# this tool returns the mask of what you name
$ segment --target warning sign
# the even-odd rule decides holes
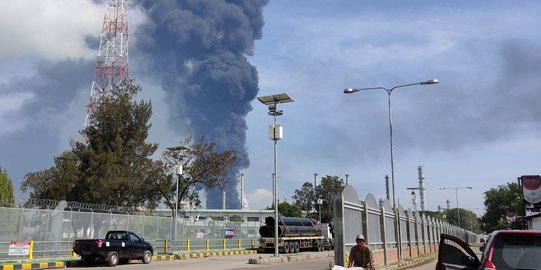
[[[30,247],[30,242],[11,242],[9,246],[8,255],[11,256],[25,256],[29,255]]]

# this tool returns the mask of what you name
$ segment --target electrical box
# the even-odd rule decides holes
[[[278,125],[269,125],[269,139],[274,140],[279,140],[283,138],[283,128],[281,125],[277,124]]]

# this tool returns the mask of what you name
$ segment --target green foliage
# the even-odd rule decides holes
[[[420,215],[425,214],[425,215],[433,218],[437,220],[443,221],[447,221],[445,215],[444,217],[444,213],[437,211],[419,211],[419,213]]]
[[[485,204],[486,213],[482,216],[481,220],[482,224],[481,229],[488,233],[489,233],[495,230],[504,229],[521,229],[522,225],[519,217],[514,222],[507,222],[506,215],[509,212],[515,213],[517,217],[522,214],[522,199],[520,187],[518,183],[507,183],[507,185],[501,185],[496,188],[493,188],[484,193],[485,200],[484,204]]]
[[[321,222],[331,222],[333,218],[333,207],[334,199],[341,194],[345,186],[338,176],[327,176],[321,178],[320,185],[315,187],[315,197],[314,194],[314,186],[309,182],[305,182],[299,191],[299,189],[295,190],[295,194],[292,198],[295,200],[295,204],[303,210],[309,212],[308,217],[319,219],[319,215],[321,211]],[[317,205],[317,198],[322,199],[322,206]],[[314,208],[316,210],[310,213],[309,211]]]
[[[169,149],[163,153],[164,165],[165,172],[169,172],[167,177],[162,181],[155,184],[161,195],[165,200],[165,204],[169,206],[173,211],[175,207],[176,179],[171,173],[176,165],[182,165],[183,171],[179,181],[179,193],[178,202],[184,201],[188,201],[192,206],[199,207],[201,202],[199,198],[199,191],[203,188],[207,189],[224,188],[227,183],[227,175],[232,167],[239,159],[237,155],[232,151],[217,152],[215,149],[216,143],[206,143],[204,137],[194,143],[191,137],[186,139],[177,147]]]
[[[287,201],[283,201],[278,203],[278,211],[281,216],[292,217],[302,217],[302,212],[301,208],[297,205],[288,203]],[[274,205],[273,203],[271,207],[267,207],[266,210],[274,210]]]
[[[6,170],[0,167],[0,207],[14,207],[15,203],[14,195],[14,191],[12,182],[8,175]]]
[[[293,196],[291,197],[295,200],[294,203],[295,205],[301,208],[301,210],[306,212],[307,213],[311,212],[314,208],[315,210],[316,199],[314,191],[314,187],[312,183],[308,182],[306,182],[302,185],[301,189],[296,189]]]
[[[331,222],[333,219],[333,207],[335,198],[340,196],[345,186],[338,176],[329,176],[327,175],[321,179],[321,184],[316,187],[316,192],[317,198],[321,198],[323,200],[323,204],[321,206],[321,221],[325,223],[326,222]],[[318,210],[319,213],[319,207]]]
[[[155,208],[161,199],[160,194],[156,189],[154,183],[162,181],[165,176],[162,161],[155,161],[150,158],[157,149],[157,144],[146,143],[152,111],[150,102],[134,101],[136,94],[142,90],[129,79],[114,87],[108,94],[100,96],[94,103],[93,110],[89,117],[89,123],[82,132],[86,142],[71,142],[71,150],[64,153],[54,159],[55,166],[41,171],[28,173],[20,188],[24,191],[31,188],[30,199],[42,199],[65,200],[130,207],[144,206],[148,208]]]
[[[460,216],[460,227],[473,232],[482,233],[480,221],[476,214],[472,211],[460,208],[459,208],[457,212],[457,208],[453,208],[455,209],[450,209],[445,211],[446,221],[450,224],[454,225],[458,227],[459,222],[458,221],[458,213]]]

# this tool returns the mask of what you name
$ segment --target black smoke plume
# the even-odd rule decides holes
[[[143,0],[140,2],[150,21],[138,28],[136,50],[149,59],[147,71],[159,77],[163,88],[167,93],[167,99],[172,109],[170,123],[174,129],[178,129],[179,115],[188,118],[196,138],[204,136],[208,142],[216,142],[218,150],[234,150],[241,159],[229,176],[226,191],[227,208],[235,209],[240,207],[239,195],[237,191],[238,180],[236,175],[238,171],[249,166],[250,162],[246,150],[246,127],[245,117],[252,109],[250,103],[258,93],[258,77],[256,69],[247,61],[247,57],[253,53],[254,41],[261,38],[263,25],[262,8],[267,4],[268,0],[165,0],[161,1]],[[207,193],[207,208],[221,208],[222,200],[221,190],[214,190]]]

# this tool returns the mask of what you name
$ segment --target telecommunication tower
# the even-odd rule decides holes
[[[128,78],[128,39],[127,0],[107,0],[107,6],[101,33],[99,47],[93,78],[84,126],[86,128],[89,123],[89,117],[94,109],[94,105],[97,101],[99,96],[108,94],[114,85],[119,83],[126,78]]]

